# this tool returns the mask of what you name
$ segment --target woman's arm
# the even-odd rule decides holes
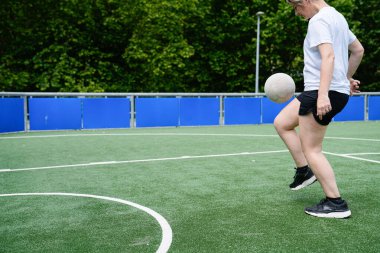
[[[320,75],[320,85],[318,93],[317,108],[317,114],[321,120],[322,116],[328,113],[331,109],[331,105],[330,100],[328,96],[330,85],[333,75],[334,65],[334,61],[335,57],[333,48],[331,43],[323,43],[318,46],[319,52],[320,52],[322,61],[321,60]]]
[[[348,69],[347,77],[348,79],[352,78],[361,62],[362,59],[364,54],[364,49],[359,40],[356,39],[354,42],[349,45],[349,49],[350,53]]]

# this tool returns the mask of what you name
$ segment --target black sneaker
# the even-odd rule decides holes
[[[308,167],[306,171],[307,172],[298,172],[300,171],[296,169],[296,173],[295,174],[293,183],[292,183],[288,186],[292,189],[290,190],[299,190],[313,183],[317,180],[311,169]]]
[[[343,200],[344,201],[340,204],[336,204],[326,199],[322,199],[320,203],[312,207],[306,208],[305,209],[305,213],[306,213],[313,216],[327,218],[347,218],[351,216],[351,212],[348,207],[347,203]]]

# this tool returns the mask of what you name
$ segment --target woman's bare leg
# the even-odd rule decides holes
[[[299,117],[298,113],[300,105],[299,99],[293,99],[277,116],[274,121],[274,125],[276,130],[288,148],[294,160],[297,167],[303,167],[308,165],[307,161],[303,152],[301,144],[300,139],[295,129],[299,124]]]
[[[300,137],[301,141],[302,149],[309,164],[313,172],[317,178],[321,185],[323,190],[327,197],[332,198],[336,198],[341,197],[336,183],[335,176],[334,172],[330,164],[322,152],[322,143],[326,132],[327,126],[323,126],[317,123],[314,118],[312,114],[307,114],[309,115],[299,117]]]

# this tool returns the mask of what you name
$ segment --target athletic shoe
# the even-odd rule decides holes
[[[329,200],[325,199],[322,199],[320,203],[312,207],[306,208],[305,209],[305,213],[306,213],[313,216],[327,218],[347,218],[351,216],[351,212],[348,207],[347,203],[343,200],[341,204],[336,204]]]
[[[317,180],[311,169],[308,167],[306,171],[307,172],[298,172],[300,171],[296,169],[296,173],[295,174],[293,183],[292,183],[288,186],[292,189],[290,190],[299,190],[313,183]]]

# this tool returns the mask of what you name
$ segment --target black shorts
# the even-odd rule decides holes
[[[311,112],[312,112],[315,120],[321,125],[328,125],[331,121],[334,116],[343,110],[349,99],[349,95],[335,91],[329,91],[329,97],[332,109],[332,110],[322,117],[322,121],[317,114],[317,106],[318,90],[313,90],[311,91],[305,91],[300,94],[297,98],[301,103],[299,111],[299,116],[306,115]]]

